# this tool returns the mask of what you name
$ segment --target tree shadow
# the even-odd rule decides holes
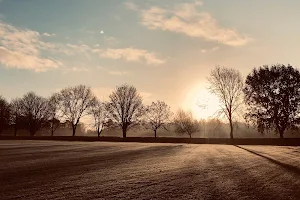
[[[272,163],[276,164],[292,173],[297,174],[295,175],[300,176],[300,168],[284,163],[274,159],[267,156],[265,156],[259,153],[249,149],[247,149],[237,145],[233,145],[236,146],[238,148],[242,149],[248,152],[256,155],[266,159],[267,160]]]

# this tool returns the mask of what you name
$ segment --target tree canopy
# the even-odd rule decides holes
[[[115,91],[114,90],[110,96],[109,95],[110,101],[107,103],[106,108],[112,121],[116,123],[120,127],[122,128],[123,136],[125,139],[126,137],[127,130],[140,123],[141,118],[144,110],[142,102],[142,98],[135,87],[125,84],[124,85],[118,86],[117,87]]]
[[[256,125],[258,129],[262,133],[269,130],[274,129],[278,132],[283,139],[284,131],[288,129],[297,129],[297,126],[300,122],[300,116],[299,118],[300,111],[299,107],[300,103],[300,74],[298,70],[289,65],[287,66],[279,64],[276,65],[259,67],[258,69],[255,69],[247,76],[244,90],[247,109],[246,119]]]

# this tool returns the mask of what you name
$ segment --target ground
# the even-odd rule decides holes
[[[0,199],[59,199],[223,199],[300,199],[300,147],[252,146],[177,144],[114,143],[98,142],[70,142],[48,141],[0,141]]]

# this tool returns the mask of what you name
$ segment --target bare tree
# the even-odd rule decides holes
[[[143,110],[142,99],[141,97],[134,86],[129,86],[131,85],[123,84],[125,85],[117,86],[117,87],[115,91],[109,96],[110,100],[106,106],[107,109],[109,113],[109,115],[111,119],[114,123],[118,124],[119,127],[121,127],[123,133],[123,137],[126,138],[126,136],[127,130],[140,123],[140,120],[143,114]]]
[[[230,126],[230,138],[233,139],[233,118],[235,113],[242,103],[243,86],[243,82],[242,77],[239,71],[234,69],[221,67],[217,67],[211,71],[210,77],[207,79],[210,83],[209,89],[211,93],[216,95],[219,99],[221,104],[221,112],[225,115],[229,122]]]
[[[22,117],[22,100],[19,98],[15,98],[17,99],[13,99],[10,103],[10,108],[11,112],[10,117],[10,124],[13,125],[14,129],[14,133],[15,137],[17,135],[17,131],[21,126],[20,127],[22,120],[23,122]]]
[[[90,113],[93,117],[94,121],[94,126],[97,132],[98,137],[100,137],[100,135],[104,127],[107,122],[108,118],[108,112],[106,111],[105,104],[102,102],[101,102],[95,98],[92,103],[90,109]]]
[[[200,131],[200,123],[196,120],[193,117],[192,113],[189,111],[184,111],[180,109],[177,112],[174,119],[175,129],[176,132],[189,135],[190,138],[192,138],[192,134],[196,132]]]
[[[146,107],[145,111],[145,115],[146,123],[143,125],[148,129],[150,129],[154,131],[154,135],[156,139],[157,136],[157,131],[159,128],[163,128],[166,130],[168,130],[166,125],[169,121],[172,114],[170,107],[164,102],[162,101],[158,101],[156,102],[152,102],[152,104]]]
[[[30,133],[31,136],[34,136],[36,133],[43,125],[47,120],[48,118],[47,99],[40,96],[37,96],[34,92],[30,92],[26,94],[22,97],[21,104],[21,111],[25,118],[27,123],[27,128]]]
[[[49,98],[48,103],[49,120],[49,124],[50,128],[51,136],[53,136],[55,131],[56,131],[60,124],[60,118],[62,117],[61,108],[61,96],[57,93],[55,93]]]
[[[88,114],[88,109],[90,108],[94,98],[95,98],[91,91],[90,87],[89,87],[82,85],[77,85],[79,86],[65,88],[60,92],[61,104],[61,110],[64,118],[70,122],[72,126],[72,132],[74,137],[75,135],[77,126],[79,122],[82,117]]]
[[[1,96],[0,97],[0,135],[4,129],[8,128],[9,124],[10,112],[10,106],[8,102]]]

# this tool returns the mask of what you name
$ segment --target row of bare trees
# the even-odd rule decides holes
[[[39,129],[45,127],[49,128],[52,136],[62,121],[69,123],[72,128],[73,137],[81,119],[87,115],[92,116],[94,123],[93,123],[99,137],[104,127],[113,128],[121,128],[124,139],[129,129],[142,125],[153,131],[156,138],[158,129],[164,129],[168,130],[168,125],[174,124],[176,132],[186,134],[191,138],[193,133],[198,132],[200,128],[199,122],[193,118],[192,113],[181,110],[177,112],[171,122],[172,113],[170,107],[163,101],[152,102],[152,105],[144,106],[142,98],[135,87],[125,84],[117,87],[109,96],[109,101],[105,102],[101,101],[92,93],[91,88],[83,85],[66,88],[48,98],[41,97],[32,92],[27,93],[21,98],[13,99],[9,104],[4,98],[0,97],[0,133],[6,128],[10,126],[14,127],[14,133],[17,134],[17,130],[26,128],[33,137]],[[219,98],[220,102],[220,111],[228,121],[230,128],[230,138],[233,139],[234,121],[238,117],[242,116],[247,122],[251,123],[261,132],[270,131],[274,130],[283,138],[284,132],[289,129],[298,129],[300,124],[300,72],[296,69],[289,65],[288,66],[278,65],[260,67],[252,71],[246,78],[245,84],[240,72],[234,69],[217,67],[212,70],[208,80],[210,84],[209,90]]]
[[[152,102],[152,104],[147,106],[143,106],[142,98],[135,87],[125,84],[116,88],[109,97],[109,102],[99,101],[88,86],[81,85],[66,88],[48,98],[41,97],[33,92],[29,92],[22,97],[14,99],[9,103],[2,97],[0,99],[0,134],[5,128],[12,127],[16,136],[19,129],[27,129],[32,137],[41,129],[46,128],[50,130],[52,137],[62,121],[68,122],[72,129],[72,135],[75,136],[78,125],[81,119],[89,114],[92,118],[94,127],[99,137],[104,128],[120,128],[125,139],[128,130],[134,127],[141,125],[153,131],[156,138],[157,130],[161,128],[167,130],[170,123],[172,114],[171,109],[165,102],[161,101]],[[191,114],[180,110],[176,115],[174,121],[178,132],[185,133],[191,137],[193,133],[197,131],[197,128],[194,128],[195,122]]]

